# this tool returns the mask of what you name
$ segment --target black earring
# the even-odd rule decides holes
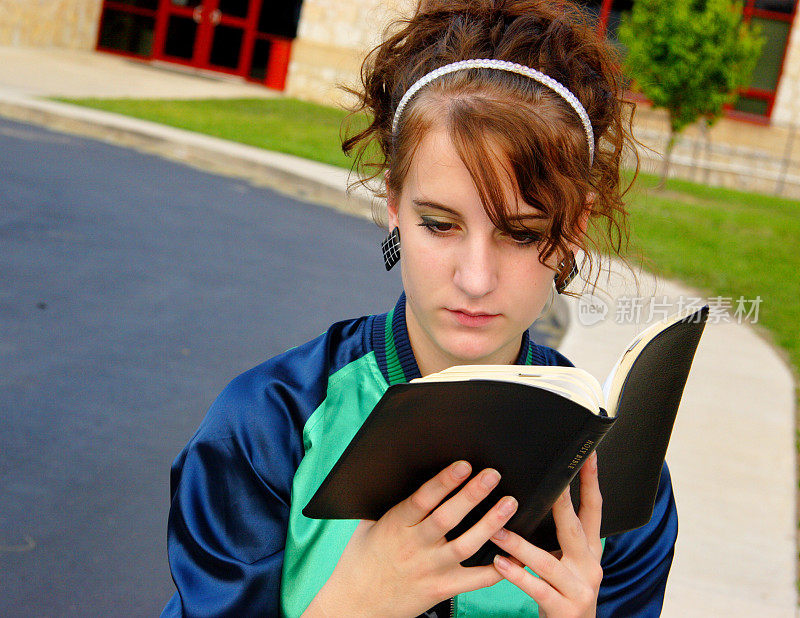
[[[400,239],[399,228],[396,226],[381,244],[385,266],[387,271],[391,269],[400,259]]]
[[[558,272],[554,275],[554,279],[556,291],[560,294],[563,293],[566,288],[569,284],[578,274],[578,270],[574,253],[570,252],[569,256],[563,260],[558,265]],[[558,283],[559,276],[566,271],[566,275],[561,283]]]

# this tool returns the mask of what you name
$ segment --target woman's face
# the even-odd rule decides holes
[[[553,286],[554,270],[539,262],[539,250],[534,237],[524,234],[513,237],[496,228],[487,215],[471,177],[444,130],[432,129],[418,147],[399,196],[389,194],[389,223],[400,230],[402,279],[407,300],[406,315],[410,341],[423,376],[456,364],[511,364],[519,353],[522,333],[539,317]],[[503,189],[507,202],[529,229],[542,229],[544,221],[531,219],[536,209],[523,203],[510,183]]]

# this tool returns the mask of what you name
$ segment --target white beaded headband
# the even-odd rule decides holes
[[[512,62],[494,59],[469,59],[448,64],[431,71],[419,79],[406,91],[396,109],[392,124],[392,134],[396,135],[397,130],[402,113],[410,100],[419,90],[432,81],[444,75],[461,70],[476,68],[486,68],[502,70],[526,76],[550,88],[562,97],[575,111],[579,116],[587,137],[591,166],[594,159],[594,135],[590,119],[585,109],[574,94],[558,81],[540,71],[524,65]]]

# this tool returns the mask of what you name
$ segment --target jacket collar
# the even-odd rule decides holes
[[[402,293],[393,309],[387,313],[377,316],[373,323],[372,342],[378,365],[388,384],[404,383],[421,376],[408,336],[405,311],[406,305],[405,293]],[[547,364],[537,344],[530,340],[527,329],[522,335],[520,352],[514,364],[521,365],[538,365]]]

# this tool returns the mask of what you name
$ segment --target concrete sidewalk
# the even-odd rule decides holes
[[[746,325],[711,318],[702,339],[684,395],[668,455],[680,517],[680,532],[663,615],[669,616],[798,616],[795,580],[796,548],[794,413],[795,388],[791,372],[776,351]],[[0,47],[0,114],[147,150],[220,171],[238,175],[363,216],[369,214],[370,196],[360,192],[345,197],[347,173],[343,170],[124,117],[41,100],[42,96],[148,97],[181,98],[276,96],[273,92],[248,84],[182,74],[103,54],[57,50],[27,50]],[[670,312],[702,295],[676,282],[662,281],[639,271],[639,288],[634,287],[632,275],[617,263],[607,264],[595,295],[595,305],[608,308],[605,318],[591,325],[584,310],[587,299],[569,302],[572,319],[561,349],[570,359],[602,380],[633,335],[646,325],[651,301]],[[638,320],[619,307],[628,307],[634,297],[644,308]]]
[[[718,314],[709,318],[686,386],[667,455],[679,514],[680,529],[664,607],[663,616],[797,616],[795,578],[795,507],[794,384],[790,370],[777,353],[748,326],[726,321]],[[676,311],[681,304],[696,302],[702,295],[675,281],[664,281],[637,270],[638,289],[631,272],[618,263],[604,264],[592,305],[609,308],[605,319],[593,324],[587,318],[587,298],[570,302],[571,315],[570,328],[560,348],[574,362],[602,380],[624,348],[640,329],[662,317],[658,313],[648,320],[650,307]],[[634,320],[632,308],[636,298],[641,299],[641,319]]]
[[[0,86],[7,90],[27,95],[74,98],[167,98],[174,99],[197,98],[267,98],[279,96],[278,92],[224,74],[203,72],[166,63],[152,64],[111,54],[54,48],[21,48],[0,46]]]

